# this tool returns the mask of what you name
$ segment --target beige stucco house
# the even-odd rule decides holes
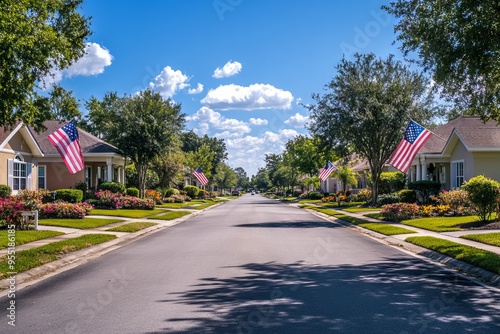
[[[408,172],[409,181],[426,180],[432,180],[440,182],[443,189],[453,189],[458,187],[466,181],[477,175],[482,175],[500,182],[500,128],[494,120],[483,123],[479,117],[465,117],[461,116],[433,130],[433,134],[416,155]]]
[[[22,189],[28,189],[35,190],[41,188],[52,190],[67,188],[73,188],[78,182],[85,182],[93,190],[100,182],[113,181],[124,183],[125,177],[124,163],[126,159],[119,154],[117,148],[78,128],[80,144],[85,165],[85,169],[74,174],[70,174],[57,150],[46,137],[65,124],[57,121],[45,121],[46,131],[37,134],[31,127],[25,125],[21,122],[9,132],[0,127],[0,184],[8,184],[15,194]]]

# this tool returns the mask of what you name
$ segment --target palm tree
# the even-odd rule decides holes
[[[342,166],[339,166],[331,175],[336,178],[340,180],[342,183],[343,193],[345,194],[347,189],[347,185],[351,185],[353,186],[357,185],[358,181],[358,178],[359,174],[351,168],[346,165]]]

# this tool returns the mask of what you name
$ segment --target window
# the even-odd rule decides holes
[[[46,189],[46,166],[38,166],[38,189]]]
[[[92,167],[90,166],[86,166],[85,169],[85,181],[89,189],[92,189]]]
[[[452,161],[451,169],[452,169],[451,173],[452,183],[452,188],[457,188],[461,186],[464,182],[464,162],[465,161],[462,160],[458,161]]]
[[[16,155],[13,160],[8,160],[8,184],[15,193],[20,190],[27,189],[31,189],[31,183],[30,185],[31,175],[31,163],[26,163],[20,155]]]

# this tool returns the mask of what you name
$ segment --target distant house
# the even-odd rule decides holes
[[[117,148],[78,128],[80,143],[85,165],[85,169],[74,174],[70,174],[56,148],[48,141],[47,136],[65,124],[57,121],[45,121],[44,126],[48,129],[41,133],[37,133],[30,127],[20,123],[9,132],[0,127],[0,184],[8,184],[15,194],[22,189],[35,190],[41,188],[52,190],[67,188],[73,188],[78,182],[86,182],[90,189],[95,189],[98,184],[105,181],[114,181],[124,183],[125,179],[125,171],[124,166],[125,158],[120,155]]]
[[[433,130],[433,134],[416,155],[408,172],[409,181],[426,180],[432,180],[440,182],[443,189],[453,189],[459,187],[466,181],[477,175],[482,175],[500,181],[500,130],[495,121],[482,122],[479,117],[459,117]]]

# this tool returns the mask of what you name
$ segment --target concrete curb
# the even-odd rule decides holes
[[[166,225],[159,224],[142,230],[124,235],[110,241],[67,254],[58,260],[34,268],[15,275],[15,283],[16,291],[48,278],[57,274],[68,270],[99,257],[107,253],[150,235],[181,223],[191,218],[195,217],[208,210],[215,208],[224,203],[217,203],[217,204],[176,219],[171,221]],[[9,292],[10,282],[8,277],[0,281],[0,298],[7,295]],[[97,231],[94,233],[98,234],[102,231]],[[150,222],[156,222],[152,218]],[[125,222],[130,224],[130,221]]]
[[[496,287],[500,287],[500,275],[493,273],[489,271],[459,260],[447,256],[442,254],[393,237],[384,235],[361,227],[331,216],[313,210],[305,209],[314,215],[323,219],[343,226],[351,229],[357,232],[368,236],[380,242],[397,248],[401,248],[420,257],[432,260],[461,273],[468,277],[477,279],[482,282]]]

